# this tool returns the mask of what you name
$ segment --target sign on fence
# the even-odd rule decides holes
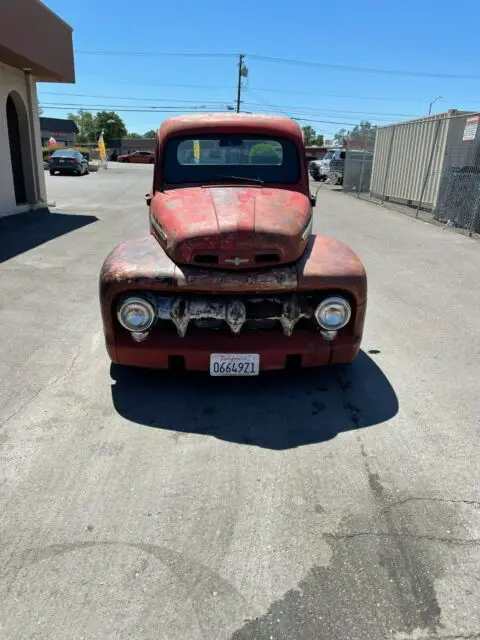
[[[467,118],[462,140],[465,141],[471,141],[475,140],[478,126],[480,119],[480,115],[476,115]]]

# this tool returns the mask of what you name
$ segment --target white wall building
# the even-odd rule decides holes
[[[0,5],[0,217],[45,207],[47,202],[41,146],[41,139],[36,86],[36,81],[61,82],[74,82],[72,29],[38,0],[1,0]]]

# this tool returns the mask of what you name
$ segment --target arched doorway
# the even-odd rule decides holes
[[[34,202],[34,193],[33,170],[30,147],[29,124],[26,109],[23,101],[20,95],[13,91],[7,98],[6,107],[7,124],[13,182],[16,204],[20,205]]]

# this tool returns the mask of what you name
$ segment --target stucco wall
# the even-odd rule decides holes
[[[0,216],[25,211],[28,206],[16,206],[7,124],[6,111],[6,104],[8,96],[14,91],[16,95],[16,100],[22,100],[27,120],[30,125],[29,131],[23,130],[25,145],[22,145],[22,151],[28,200],[28,205],[32,207],[46,201],[46,191],[41,149],[40,127],[38,118],[36,113],[29,111],[27,84],[30,83],[31,101],[36,110],[37,98],[35,81],[33,77],[27,78],[23,72],[12,68],[4,64],[0,64]]]
[[[37,94],[37,89],[35,79],[32,75],[30,79],[31,84],[32,106],[34,110],[32,114],[31,121],[33,125],[32,139],[35,145],[36,159],[36,169],[38,178],[38,191],[37,204],[46,204],[47,200],[44,165],[43,160],[41,137],[41,131],[37,108],[38,101]]]

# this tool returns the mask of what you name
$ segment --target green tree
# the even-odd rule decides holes
[[[128,132],[127,135],[128,138],[134,139],[138,139],[144,137],[140,135],[140,134],[132,132]]]
[[[105,143],[108,146],[112,139],[124,138],[127,134],[127,129],[123,120],[117,113],[103,111],[97,113],[94,119],[95,133],[96,139],[98,139],[103,131]]]
[[[302,127],[304,138],[304,142],[305,146],[313,146],[311,145],[323,146],[324,138],[322,134],[317,134],[316,130],[311,126],[307,125],[307,126]]]
[[[376,131],[377,127],[370,122],[365,120],[366,121],[361,121],[360,125],[355,126],[350,133],[350,140],[358,141],[362,140],[367,141],[375,141]]]
[[[335,144],[340,145],[342,144],[344,140],[347,140],[350,133],[350,131],[344,128],[342,128],[333,136],[333,140]]]
[[[282,162],[282,154],[280,149],[275,144],[275,143],[263,142],[252,146],[249,153],[249,157],[250,161],[253,161],[258,164],[277,164]]]
[[[155,138],[157,133],[157,131],[153,129],[151,129],[144,133],[143,136],[145,138]]]
[[[85,143],[90,142],[96,142],[103,131],[106,145],[114,138],[124,138],[127,134],[127,130],[124,122],[120,116],[116,113],[103,111],[94,115],[90,112],[80,110],[76,113],[69,113],[68,118],[76,122],[79,129],[79,133],[76,138],[77,142]],[[136,133],[131,137],[141,137]]]
[[[377,127],[368,121],[364,120],[350,130],[342,129],[337,132],[334,137],[334,141],[338,144],[341,144],[344,139],[357,142],[357,141],[374,142],[376,134]]]
[[[76,141],[81,143],[94,142],[96,141],[95,132],[95,125],[94,116],[89,112],[80,109],[77,113],[69,113],[68,118],[74,121],[78,125],[79,133],[76,137]]]

